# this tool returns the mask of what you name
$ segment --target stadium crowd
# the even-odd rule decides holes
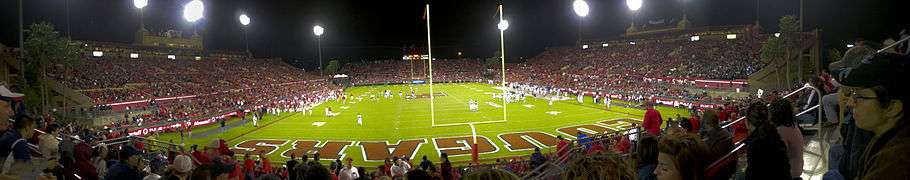
[[[634,97],[641,96],[649,98],[657,97],[693,101],[707,101],[720,102],[720,99],[713,99],[703,92],[687,90],[686,87],[693,87],[694,83],[662,79],[699,79],[724,80],[743,79],[763,66],[757,54],[761,40],[757,37],[747,38],[733,40],[706,38],[694,42],[681,40],[671,41],[642,42],[627,45],[621,44],[604,47],[583,49],[571,48],[549,48],[539,55],[532,58],[527,62],[511,66],[508,71],[510,81],[545,87],[551,87],[593,92],[600,92]]]
[[[424,80],[428,72],[429,65],[423,61],[391,60],[386,61],[380,61],[356,63],[350,63],[345,65],[341,72],[350,75],[352,83],[356,85],[361,84],[373,84],[400,83],[412,80]],[[474,59],[442,59],[434,61],[433,68],[434,81],[443,82],[463,82],[467,81],[474,82],[480,82],[483,78],[482,74],[483,68],[481,61]]]
[[[903,102],[908,102],[908,88],[901,78],[907,77],[908,55],[891,52],[876,53],[872,45],[859,45],[847,52],[843,59],[829,65],[829,74],[824,74],[814,82],[817,87],[826,87],[820,94],[810,94],[796,100],[779,96],[781,92],[716,109],[705,109],[690,117],[676,117],[665,122],[657,109],[647,107],[642,124],[626,131],[604,134],[578,134],[572,142],[560,137],[554,153],[543,154],[538,148],[526,161],[520,158],[467,170],[453,167],[446,154],[442,154],[437,165],[425,158],[416,167],[408,157],[391,157],[372,173],[361,167],[354,167],[351,159],[336,160],[325,165],[315,153],[312,162],[305,154],[299,161],[293,156],[282,168],[264,157],[232,152],[221,138],[185,151],[171,143],[140,137],[112,137],[95,127],[55,123],[21,110],[23,95],[0,85],[0,119],[13,119],[0,122],[0,173],[4,179],[348,179],[517,179],[521,176],[557,176],[566,179],[681,179],[685,180],[742,178],[747,179],[799,179],[802,174],[805,142],[795,110],[807,110],[803,103],[820,105],[825,116],[818,123],[837,126],[838,130],[830,155],[829,169],[824,178],[837,179],[897,179],[909,177],[910,123]],[[54,74],[69,86],[85,90],[98,103],[127,101],[186,95],[198,95],[192,99],[152,103],[160,110],[155,116],[175,118],[211,113],[223,109],[257,108],[263,106],[289,106],[297,102],[316,102],[334,90],[331,85],[308,82],[305,74],[287,66],[250,63],[237,61],[208,64],[191,62],[148,64],[86,62],[85,68],[111,68],[110,72],[74,72]],[[695,99],[704,97],[677,92],[662,85],[635,86],[630,84],[652,84],[635,79],[662,77],[739,79],[760,67],[756,55],[740,52],[758,52],[748,43],[704,40],[688,46],[686,42],[644,43],[626,47],[580,50],[554,48],[510,70],[520,82],[566,88],[602,90]],[[406,64],[393,62],[346,67],[360,83],[382,83],[383,79],[404,79],[411,75],[401,73],[377,74],[373,72],[407,68]],[[480,71],[442,70],[440,78],[460,80],[482,79]],[[441,66],[470,68],[481,65],[470,62],[452,62]],[[738,167],[736,161],[740,155],[745,156],[746,168]],[[822,96],[822,102],[811,102],[814,96]]]
[[[82,69],[78,71],[67,71],[62,68],[56,68],[48,75],[59,80],[69,87],[79,90],[91,98],[95,104],[104,104],[120,102],[148,100],[158,98],[198,95],[229,90],[233,90],[302,81],[315,78],[300,69],[292,67],[276,59],[208,59],[196,61],[188,60],[172,60],[156,58],[151,58],[138,60],[126,58],[112,58],[100,60],[87,57],[80,61],[74,69]]]
[[[133,59],[125,57],[100,59],[93,57],[85,57],[78,62],[74,68],[83,70],[75,71],[60,67],[52,69],[49,74],[67,86],[77,90],[91,98],[96,107],[80,111],[87,114],[105,114],[124,113],[124,118],[115,118],[106,126],[114,131],[123,128],[157,125],[190,119],[198,119],[216,116],[240,110],[250,110],[256,108],[300,108],[320,101],[339,88],[324,81],[318,81],[316,76],[290,66],[276,59],[221,58],[209,57],[203,60],[173,60],[161,58],[151,58]],[[136,105],[127,105],[125,109],[114,109],[110,103],[131,103]],[[140,111],[132,113],[131,109]]]

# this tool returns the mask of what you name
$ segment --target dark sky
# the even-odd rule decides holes
[[[205,37],[206,49],[243,50],[242,30],[236,16],[245,11],[253,20],[247,30],[250,48],[257,57],[280,57],[311,66],[316,58],[316,41],[312,31],[313,24],[322,24],[327,30],[322,42],[325,59],[338,58],[357,61],[362,60],[400,58],[402,47],[412,45],[426,47],[426,26],[421,18],[425,0],[394,0],[390,1],[358,0],[203,0],[206,6],[205,18],[196,24]],[[910,8],[907,1],[893,0],[805,0],[806,29],[821,28],[826,47],[839,47],[854,39],[880,40],[910,26],[910,20],[901,20],[897,17],[910,18],[896,7]],[[496,0],[433,0],[432,5],[433,50],[436,57],[454,57],[458,51],[463,51],[467,57],[488,57],[498,50]],[[571,11],[572,0],[504,0],[506,17],[512,24],[506,35],[507,57],[531,57],[542,51],[544,47],[571,45],[577,40],[579,18]],[[106,41],[130,43],[139,23],[138,10],[133,7],[131,0],[69,0],[71,37],[80,40]],[[646,0],[635,19],[639,24],[658,18],[678,19],[685,7],[691,22],[698,26],[754,24],[756,13],[756,0]],[[587,39],[611,39],[622,33],[632,19],[633,13],[626,8],[624,0],[588,0],[592,11],[583,21],[583,37]],[[194,27],[182,19],[182,5],[190,0],[151,0],[144,11],[144,20],[148,29],[156,33],[171,28],[190,31]],[[25,24],[43,21],[52,22],[61,33],[66,33],[64,0],[25,0]],[[799,0],[761,0],[760,5],[761,24],[766,32],[775,32],[778,18],[785,14],[799,15]],[[17,0],[5,0],[0,3],[0,43],[17,47]]]

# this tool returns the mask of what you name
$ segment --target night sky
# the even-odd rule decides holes
[[[413,46],[426,47],[426,26],[421,18],[426,0],[410,0],[376,1],[370,0],[203,0],[206,6],[205,17],[195,25],[204,35],[206,49],[243,50],[242,28],[236,17],[244,11],[253,19],[247,30],[251,51],[258,57],[278,57],[310,67],[316,64],[316,39],[312,32],[312,25],[321,24],[327,29],[322,40],[324,59],[340,59],[351,61],[401,58],[402,47]],[[628,10],[624,0],[588,0],[592,12],[582,20],[583,39],[612,39],[623,33],[633,19],[639,24],[658,19],[679,19],[685,8],[690,21],[696,26],[740,25],[754,23],[756,15],[756,0],[646,0],[636,16]],[[826,48],[843,47],[846,43],[859,39],[879,41],[890,36],[895,36],[901,29],[910,27],[910,20],[898,17],[910,18],[910,14],[899,10],[909,10],[908,1],[892,0],[805,0],[805,29],[821,28]],[[466,57],[489,57],[498,49],[496,0],[435,0],[431,2],[434,56],[442,58],[453,57],[461,50]],[[572,45],[577,39],[579,19],[571,8],[572,0],[504,0],[505,14],[511,25],[506,32],[507,57],[531,57],[541,52],[545,47]],[[133,34],[139,25],[139,13],[130,0],[69,0],[71,38],[78,40],[105,41],[131,43]],[[144,10],[145,27],[154,33],[170,29],[192,31],[193,25],[182,19],[182,5],[190,0],[151,0]],[[25,0],[24,17],[26,25],[43,21],[52,22],[64,36],[67,30],[64,0]],[[784,14],[799,15],[799,0],[761,0],[759,8],[760,22],[766,33],[777,31],[777,19]],[[17,0],[5,0],[0,3],[0,42],[8,46],[18,46]]]

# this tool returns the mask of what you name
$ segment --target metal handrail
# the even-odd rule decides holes
[[[725,129],[732,125],[740,122],[741,121],[745,120],[746,117],[744,116],[745,117],[741,117],[724,125],[721,126],[722,129]]]
[[[557,166],[561,166],[568,162],[568,158],[571,154],[585,150],[584,144],[578,143],[578,139],[571,141],[578,146],[573,147],[566,147],[569,148],[565,154],[559,155],[557,149],[557,159],[554,161],[548,161],[544,164],[537,167],[532,171],[528,174],[521,178],[523,179],[537,179],[544,176],[549,175],[552,169],[545,170],[535,175],[537,176],[529,177],[537,171],[548,165]],[[632,135],[640,136],[642,132],[641,126],[637,126],[627,129],[606,133],[597,134],[596,138],[600,141],[605,141],[610,140],[611,135],[629,136]],[[592,137],[588,137],[588,139],[594,139],[593,135]],[[628,132],[634,129],[634,132]],[[592,141],[589,143],[593,143],[596,141]]]
[[[739,142],[732,151],[728,153],[721,157],[717,160],[713,162],[713,163],[706,167],[706,170],[716,166],[720,163],[725,159],[738,153],[738,151],[744,148],[745,147],[745,143]]]

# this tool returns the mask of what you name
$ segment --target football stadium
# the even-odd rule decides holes
[[[464,1],[228,1],[198,0],[1,1],[0,62],[0,179],[153,179],[307,180],[312,179],[469,179],[685,179],[910,179],[910,123],[903,102],[908,102],[907,72],[910,61],[910,25],[899,12],[908,2],[834,1],[656,1],[652,0]]]

